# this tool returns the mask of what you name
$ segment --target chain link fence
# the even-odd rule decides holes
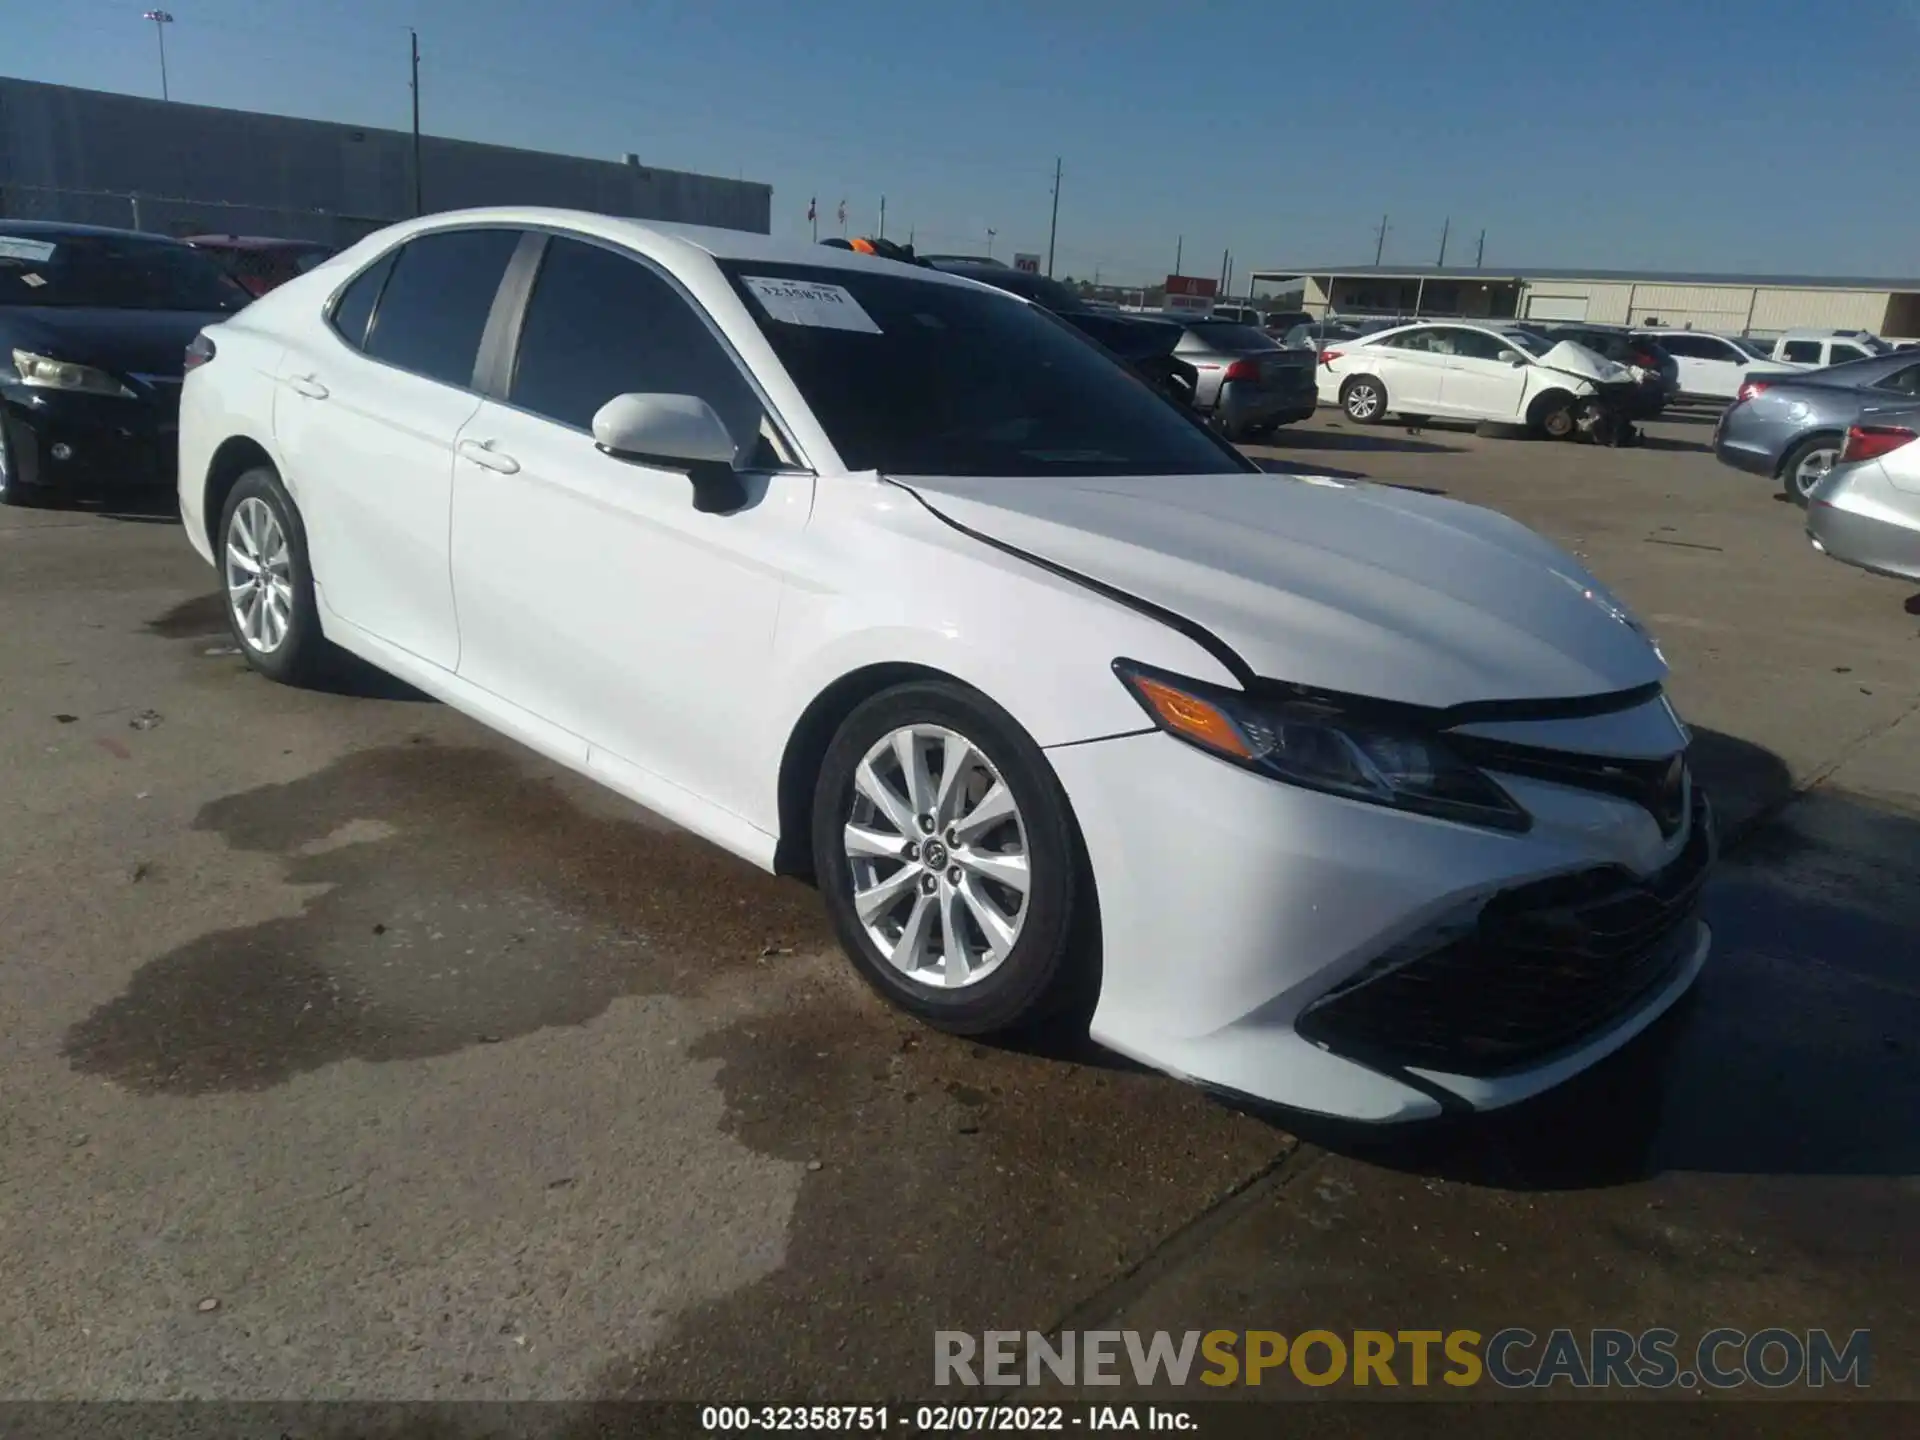
[[[249,234],[315,241],[342,248],[403,217],[361,215],[144,193],[0,184],[0,218],[43,220],[114,227],[177,237],[199,234]]]

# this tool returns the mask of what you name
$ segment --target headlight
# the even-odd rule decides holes
[[[132,398],[132,392],[116,378],[99,369],[15,349],[12,353],[13,365],[22,383],[29,387],[118,396]]]
[[[1352,715],[1330,701],[1259,699],[1118,660],[1114,671],[1161,730],[1213,754],[1287,783],[1355,799],[1472,824],[1520,832],[1530,828],[1532,818],[1485,773],[1453,754],[1441,740],[1408,727]]]

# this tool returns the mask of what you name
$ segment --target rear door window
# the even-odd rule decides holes
[[[480,343],[501,279],[522,232],[509,229],[467,229],[426,234],[403,245],[379,300],[364,346],[367,355],[449,385],[471,387]]]
[[[1834,343],[1829,348],[1829,364],[1838,364],[1848,361],[1868,358],[1866,351],[1852,345],[1843,343]]]

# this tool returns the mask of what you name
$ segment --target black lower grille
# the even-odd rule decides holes
[[[1531,1067],[1583,1042],[1668,979],[1683,961],[1714,847],[1711,816],[1697,791],[1691,804],[1693,828],[1682,853],[1653,876],[1639,877],[1619,866],[1600,867],[1527,884],[1499,893],[1483,907],[1470,933],[1378,976],[1362,976],[1307,1008],[1296,1025],[1303,1037],[1359,1060],[1486,1077]]]

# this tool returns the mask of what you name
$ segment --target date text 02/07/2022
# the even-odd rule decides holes
[[[962,1404],[907,1407],[810,1405],[802,1406],[702,1406],[699,1427],[707,1433],[845,1432],[882,1434],[897,1428],[934,1434],[1063,1433],[1069,1430],[1191,1432],[1199,1428],[1193,1414],[1185,1408],[1121,1404],[1083,1406]]]

